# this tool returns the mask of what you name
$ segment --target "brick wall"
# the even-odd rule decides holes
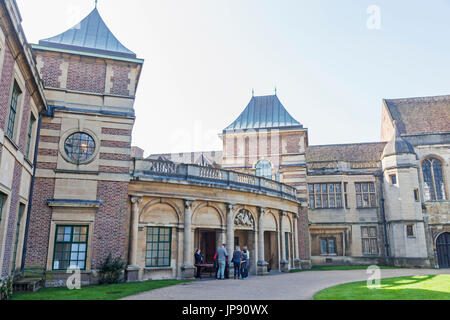
[[[67,79],[67,89],[71,90],[87,92],[94,93],[104,93],[105,91],[106,68],[106,64],[92,63],[86,60],[77,61],[71,60],[69,64]]]
[[[126,250],[129,232],[128,233],[127,216],[128,186],[128,182],[115,182],[99,181],[98,185],[97,198],[103,202],[98,211],[95,218],[95,226],[93,235],[92,268],[95,269],[99,267],[101,263],[105,260],[109,253],[112,253],[113,257],[121,256],[123,259],[127,260]]]
[[[7,117],[9,109],[9,105],[11,87],[13,79],[13,72],[14,60],[8,47],[5,45],[5,51],[4,62],[0,82],[0,129],[5,130],[7,123]]]
[[[116,65],[112,65],[113,75],[111,78],[112,85],[111,92],[112,94],[123,95],[130,95],[130,93],[128,87],[130,83],[129,75],[130,69],[128,66]]]
[[[62,74],[61,65],[63,61],[61,57],[43,55],[42,58],[43,63],[43,67],[41,68],[40,73],[42,79],[45,87],[60,88],[61,86],[59,78]]]
[[[43,178],[35,177],[34,191],[32,197],[33,201],[32,206],[32,213],[29,222],[29,232],[27,242],[26,260],[25,261],[27,266],[34,265],[45,267],[46,265],[48,250],[48,245],[50,230],[52,212],[50,207],[47,204],[47,199],[51,199],[54,195],[55,183],[54,179]]]
[[[19,204],[20,185],[22,173],[22,168],[19,163],[15,162],[13,176],[12,188],[11,193],[11,200],[9,212],[9,216],[6,228],[6,239],[4,249],[4,255],[2,272],[2,276],[5,276],[9,274],[11,265],[10,264],[14,248],[15,231],[17,223],[17,219]]]

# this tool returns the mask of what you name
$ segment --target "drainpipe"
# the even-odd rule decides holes
[[[24,238],[24,242],[22,252],[21,271],[23,274],[25,267],[26,254],[27,246],[30,220],[33,196],[36,171],[37,163],[38,151],[39,147],[40,133],[41,126],[43,113],[39,113],[39,117],[37,131],[35,148],[34,153],[33,166],[33,173],[31,178],[28,207],[27,214],[25,231]],[[51,112],[49,112],[44,114],[46,115]]]
[[[385,212],[385,202],[383,190],[383,183],[384,185],[383,177],[383,173],[382,173],[378,175],[380,183],[380,204],[382,219],[384,233],[385,253],[387,261],[387,264],[390,265],[390,256],[388,239],[387,230],[387,226]]]

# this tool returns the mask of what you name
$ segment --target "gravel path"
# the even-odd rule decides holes
[[[124,300],[235,300],[311,300],[317,292],[329,287],[344,283],[367,280],[368,276],[365,270],[349,270],[345,271],[312,271],[296,273],[282,274],[278,274],[261,277],[251,277],[245,280],[203,280],[185,284],[150,291],[142,294],[125,298]],[[450,274],[450,269],[381,269],[381,277],[386,278],[419,275]]]

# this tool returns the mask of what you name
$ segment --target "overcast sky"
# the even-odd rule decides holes
[[[260,0],[99,0],[98,8],[107,25],[121,42],[145,61],[135,106],[137,117],[132,143],[146,150],[146,155],[152,153],[221,150],[221,143],[218,134],[239,116],[250,100],[253,87],[256,95],[273,94],[276,85],[279,98],[292,116],[308,128],[310,145],[379,141],[381,129],[381,107],[383,98],[394,98],[450,94],[450,40],[450,0],[416,1],[344,0],[340,1]],[[23,19],[23,26],[30,43],[37,43],[41,39],[56,35],[75,25],[94,8],[94,0],[17,0]],[[369,29],[366,21],[374,22],[375,15],[366,13],[370,5],[378,5],[381,15],[379,29]]]

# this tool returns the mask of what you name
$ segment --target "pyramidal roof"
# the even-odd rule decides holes
[[[303,128],[303,126],[289,114],[276,95],[271,95],[269,96],[259,96],[253,97],[248,105],[238,118],[229,126],[224,131],[224,133],[228,131],[233,131],[253,129],[266,129],[289,128]]]
[[[96,7],[92,12],[79,23],[70,29],[56,36],[38,41],[40,45],[62,49],[63,49],[102,54],[120,57],[136,58],[136,54],[131,51],[121,44],[109,29],[101,17]]]

